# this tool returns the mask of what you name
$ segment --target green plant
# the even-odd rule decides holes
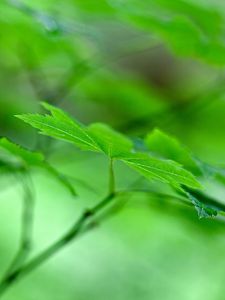
[[[121,279],[118,300],[141,298],[141,284],[146,291],[145,299],[170,299],[180,290],[182,297],[191,300],[194,292],[200,300],[219,298],[217,289],[214,294],[208,284],[211,276],[219,292],[224,295],[221,271],[222,258],[215,263],[215,257],[219,256],[220,244],[223,252],[223,227],[225,207],[223,199],[225,182],[224,153],[224,116],[225,112],[224,87],[225,44],[224,39],[224,5],[221,1],[163,0],[69,0],[62,3],[49,0],[30,1],[4,0],[0,4],[1,71],[0,112],[0,179],[1,189],[10,193],[22,189],[21,199],[15,195],[8,201],[3,191],[0,209],[1,247],[2,279],[0,283],[0,295],[25,276],[34,271],[70,243],[95,228],[107,218],[103,228],[108,229],[109,216],[115,215],[120,232],[125,228],[127,208],[138,207],[131,219],[138,233],[143,214],[149,214],[147,229],[157,227],[155,231],[155,242],[160,244],[154,257],[155,246],[148,234],[140,240],[140,245],[147,240],[149,253],[145,258],[145,265],[151,266],[152,270],[143,268],[143,281],[131,263]],[[89,299],[91,292],[91,299],[107,299],[116,285],[110,277],[97,275],[99,264],[97,259],[93,261],[93,278],[108,284],[108,290],[99,296],[90,285],[83,280],[87,294],[79,291],[82,285],[81,279],[78,287],[70,280],[78,299]],[[68,208],[67,198],[71,199],[76,211],[71,210],[73,225],[63,235],[54,227],[55,233],[45,238],[47,246],[42,244],[45,229],[51,231],[58,216],[63,217]],[[41,289],[41,296],[36,296],[39,284],[34,292],[28,278],[28,284],[11,290],[7,299],[28,297],[32,294],[37,298],[49,298],[48,289]],[[185,250],[182,245],[175,245],[180,237],[172,225],[173,221],[178,228],[188,224],[190,240]],[[205,257],[208,270],[198,274],[195,269],[201,266],[201,257]],[[62,188],[60,210],[54,202],[57,192]],[[66,296],[65,287],[60,272],[56,274],[49,268],[53,275],[58,277]],[[155,277],[159,287],[169,282],[162,295],[154,282]],[[185,290],[182,281],[187,273],[191,279]],[[52,191],[47,185],[48,180],[53,180],[56,191]],[[128,248],[124,252],[122,264],[132,252]],[[7,267],[2,265],[13,253],[15,255]],[[189,284],[204,275],[204,283]],[[82,124],[63,111],[68,111],[86,124]],[[140,246],[134,260],[139,263],[139,251],[146,250]],[[87,248],[90,258],[97,246]],[[14,251],[20,229],[19,250]],[[164,239],[164,230],[173,237],[169,240]],[[70,262],[78,257],[73,253],[67,257]],[[78,265],[73,274],[82,275]],[[109,265],[104,264],[108,276],[111,271]],[[188,256],[191,249],[194,253],[191,262]],[[156,274],[164,272],[166,276],[156,278]],[[47,214],[47,220],[41,217],[46,208]],[[121,271],[119,264],[112,277]],[[19,216],[22,207],[20,225],[15,217]],[[187,232],[180,232],[184,242]],[[126,278],[128,285],[124,288],[122,280]],[[15,204],[16,208],[11,212],[8,207]],[[48,204],[53,200],[54,205],[48,210]],[[170,276],[171,268],[175,269],[174,276]],[[206,239],[209,246],[204,254]],[[183,255],[181,264],[176,258]],[[171,220],[163,218],[167,212]],[[56,235],[58,239],[54,242],[50,242]],[[43,276],[41,284],[48,280]],[[96,237],[92,231],[89,237]],[[145,206],[141,212],[142,201]],[[170,263],[167,270],[168,255]],[[67,272],[65,265],[62,273]],[[43,205],[41,213],[39,205]]]
[[[168,196],[162,192],[140,187],[136,184],[124,190],[118,190],[116,186],[116,177],[113,164],[117,161],[121,161],[140,175],[148,180],[169,184],[174,192],[170,196],[188,205],[192,203],[198,213],[199,218],[216,216],[220,212],[224,212],[225,208],[223,204],[205,194],[204,187],[199,181],[210,174],[211,177],[224,176],[224,170],[204,164],[174,138],[169,136],[157,129],[147,135],[143,142],[143,152],[136,151],[136,145],[127,137],[104,124],[98,123],[86,126],[71,118],[58,108],[43,102],[43,107],[50,111],[52,115],[29,114],[17,116],[35,128],[39,129],[40,133],[72,144],[82,150],[100,153],[108,157],[109,165],[109,182],[104,199],[99,202],[91,208],[85,210],[80,217],[68,231],[65,235],[34,258],[27,262],[32,236],[33,200],[31,179],[28,174],[32,168],[40,168],[45,169],[52,174],[75,195],[74,188],[66,178],[49,165],[42,154],[31,152],[20,147],[4,138],[0,140],[1,154],[1,166],[16,176],[22,176],[25,194],[24,201],[23,232],[21,238],[21,246],[14,260],[7,271],[0,286],[1,295],[15,282],[39,266],[72,241],[79,235],[84,233],[91,228],[92,223],[107,207],[120,200],[122,195],[127,197],[131,194],[136,192],[156,194],[163,198]]]

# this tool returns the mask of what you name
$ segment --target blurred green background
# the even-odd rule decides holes
[[[44,151],[50,162],[70,178],[80,196],[74,198],[49,175],[38,171],[32,173],[35,189],[35,212],[33,256],[61,236],[85,207],[92,205],[105,194],[108,174],[106,160],[98,155],[81,152],[60,142],[51,143],[44,138],[40,144],[38,134],[13,116],[27,112],[41,112],[40,101],[47,101],[61,107],[86,124],[97,121],[105,122],[134,139],[141,137],[156,127],[176,136],[205,162],[223,166],[225,162],[225,72],[225,3],[218,0],[197,1],[139,0],[73,0],[61,1],[43,0],[33,1],[1,0],[0,7],[0,134],[31,149]],[[3,300],[35,300],[39,299],[58,300],[106,300],[146,299],[159,300],[199,300],[224,299],[225,235],[224,218],[198,220],[195,210],[171,199],[162,199],[135,194],[127,200],[122,208],[98,224],[87,234],[81,237],[13,287],[3,296]],[[23,192],[20,184],[11,176],[0,174],[0,270],[2,275],[18,247],[21,225],[21,199]],[[136,179],[135,174],[118,164],[116,168],[117,186],[124,187]],[[208,191],[224,203],[224,187],[209,180],[206,184]]]

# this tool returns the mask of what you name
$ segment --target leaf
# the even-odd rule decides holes
[[[87,132],[86,127],[80,123],[74,120],[67,115],[61,110],[53,106],[46,103],[41,103],[45,108],[50,111],[52,115],[29,114],[16,116],[25,122],[29,124],[35,128],[39,129],[42,134],[62,140],[72,143],[82,149],[94,151],[100,151],[99,147],[92,138]]]
[[[184,166],[185,168],[196,174],[202,173],[201,172],[201,170],[196,161],[196,160],[189,150],[184,146],[174,137],[170,136],[158,129],[156,129],[149,133],[146,138],[145,142],[149,150],[154,153],[161,156],[163,158],[169,159],[177,162]]]
[[[192,192],[185,192],[186,196],[190,199],[193,204],[194,205],[200,219],[203,218],[213,217],[217,216],[218,212],[221,211],[221,208],[214,205],[211,205],[204,203],[197,198]],[[204,197],[203,194],[202,196]]]
[[[121,160],[134,169],[149,179],[154,179],[168,183],[178,188],[184,185],[194,188],[201,188],[201,186],[192,174],[183,168],[176,162],[157,159],[146,154],[132,152],[133,146],[132,142],[127,138],[106,125],[99,123],[93,124],[87,127],[73,120],[61,110],[45,103],[44,107],[50,111],[52,115],[32,115],[32,114],[20,116],[18,117],[20,118],[34,127],[40,129],[41,133],[70,142],[83,149],[100,152],[105,154],[112,158],[116,158]]]
[[[23,148],[18,145],[13,143],[7,139],[5,138],[1,138],[0,141],[0,159],[5,163],[8,165],[17,167],[21,167],[26,168],[30,166],[37,166],[41,164],[44,160],[44,158],[42,154],[34,152],[32,152]]]
[[[182,189],[182,185],[190,187],[194,189],[198,189],[201,188],[201,184],[197,180],[190,172],[184,169],[179,165],[173,161],[157,159],[147,154],[141,153],[134,153],[127,157],[122,157],[121,160],[133,169],[140,173],[148,179],[154,179],[163,182],[168,183],[177,188]]]
[[[128,154],[132,151],[133,145],[132,141],[127,138],[123,135],[104,124],[100,123],[94,123],[88,127],[88,132],[93,138],[97,144],[99,148],[103,152],[110,157],[115,158],[122,155]]]
[[[44,156],[40,153],[30,151],[12,142],[5,138],[0,138],[0,167],[2,172],[14,173],[15,171],[19,171],[26,170],[32,167],[39,167],[45,169],[51,173],[54,177],[70,191],[72,195],[76,195],[75,190],[67,178],[50,165],[44,160]]]
[[[196,157],[184,146],[175,138],[166,134],[158,129],[155,129],[154,131],[148,134],[145,140],[145,144],[146,144],[149,150],[155,154],[159,155],[163,158],[174,160],[183,165],[186,169],[190,171],[196,175],[203,175],[205,179],[215,179],[219,181],[225,185],[225,171],[223,168],[211,165],[202,161]]]
[[[92,124],[91,126],[87,127],[75,120],[71,118],[65,113],[60,109],[46,103],[41,104],[52,113],[50,115],[28,114],[29,115],[16,116],[32,126],[40,130],[41,133],[46,135],[72,143],[77,146],[83,150],[88,150],[97,152],[101,152],[111,157],[115,157],[122,154],[126,154],[130,152],[132,148],[132,142],[121,134],[115,131],[108,126],[100,123]]]

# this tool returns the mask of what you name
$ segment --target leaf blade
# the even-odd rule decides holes
[[[190,172],[186,170],[176,163],[172,161],[158,159],[147,154],[143,153],[135,153],[130,155],[130,157],[125,157],[121,158],[122,161],[133,169],[140,173],[148,179],[155,179],[165,183],[171,184],[173,186],[180,188],[184,185],[190,187],[194,189],[198,189],[202,188],[201,184],[197,180]]]
[[[118,132],[114,130],[109,126],[106,125],[102,123],[93,123],[95,124],[91,124],[88,128],[88,131],[94,139],[98,145],[102,152],[109,156],[109,157],[114,158],[118,157],[122,155],[129,154],[133,148],[133,144],[131,140],[130,140],[125,136]]]
[[[35,152],[30,151],[10,141],[6,138],[1,138],[0,141],[0,150],[1,160],[7,164],[13,166],[14,164],[23,167],[33,166],[40,165],[44,161],[44,157],[41,153]]]
[[[145,143],[148,149],[152,152],[158,155],[163,158],[173,160],[179,163],[187,169],[195,174],[197,174],[201,173],[201,170],[196,160],[188,148],[187,148],[179,142],[179,140],[172,136],[164,132],[157,128],[154,129],[154,130],[147,135],[145,139]]]
[[[61,110],[57,108],[46,103],[43,104],[43,106],[50,111],[51,115],[31,114],[19,115],[15,116],[17,117],[40,131],[40,133],[51,137],[69,142],[74,144],[82,149],[94,151],[99,151],[98,147],[92,138],[87,132],[85,126],[76,121],[68,116]]]

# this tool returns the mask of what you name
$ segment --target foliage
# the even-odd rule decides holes
[[[51,0],[31,1],[5,0],[0,3],[1,56],[0,64],[3,75],[0,79],[3,88],[0,92],[0,125],[1,129],[0,148],[0,170],[3,190],[10,188],[20,197],[15,182],[22,190],[21,205],[15,212],[23,210],[19,228],[21,232],[19,248],[3,275],[0,285],[0,296],[8,291],[14,284],[44,263],[78,237],[94,228],[106,218],[126,209],[126,205],[145,205],[139,223],[151,205],[151,210],[159,214],[154,220],[156,228],[167,214],[176,220],[178,227],[186,222],[204,231],[205,236],[212,236],[223,223],[225,205],[223,200],[225,184],[224,139],[224,116],[225,112],[224,89],[225,42],[224,37],[224,5],[218,1],[201,1],[197,3],[190,0],[151,0],[141,1],[135,0],[67,1],[61,4]],[[59,195],[63,208],[67,207],[65,188],[69,192],[76,208],[69,209],[73,217],[73,224],[66,232],[51,242],[40,252],[35,248],[40,245],[35,236],[36,231],[44,232],[47,227],[38,228],[38,222],[45,224],[42,216],[37,219],[36,214],[45,184],[48,191],[48,198],[54,199],[61,187]],[[168,294],[147,297],[154,299],[170,299]],[[164,230],[170,229],[171,221],[161,226],[164,240]],[[118,232],[126,226],[126,216],[123,216]],[[53,218],[57,210],[51,209],[49,213]],[[132,217],[132,222],[138,232],[138,225]],[[61,207],[58,211],[61,217],[64,211]],[[52,188],[47,183],[53,179]],[[125,295],[124,299],[134,299]],[[142,245],[139,239],[136,245]]]

